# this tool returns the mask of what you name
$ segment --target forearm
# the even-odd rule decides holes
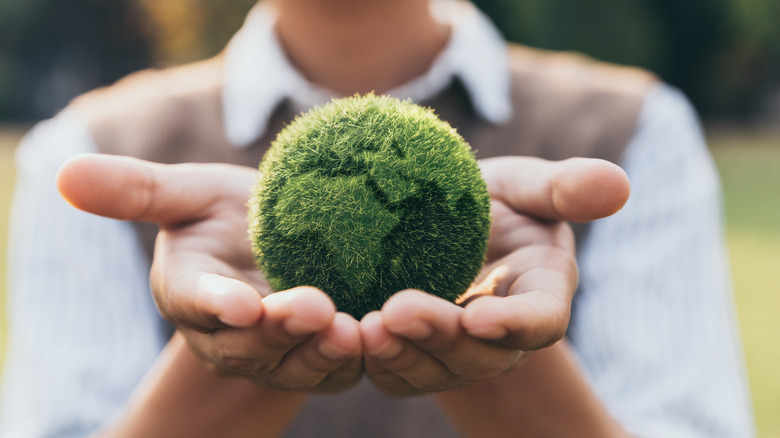
[[[123,416],[114,424],[97,435],[102,438],[131,437],[197,438],[202,437],[277,437],[283,432],[297,411],[304,399],[302,394],[286,392],[265,388],[244,379],[221,377],[207,371],[201,362],[186,345],[182,337],[177,334],[171,340],[155,366],[133,395]]]
[[[567,344],[563,340],[553,346],[530,354],[525,363],[513,371],[495,379],[435,395],[445,412],[466,437],[531,437],[540,436],[563,437],[585,436],[604,437],[619,437],[627,435],[609,414],[589,387],[574,362]]]

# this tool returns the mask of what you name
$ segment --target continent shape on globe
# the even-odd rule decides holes
[[[249,218],[254,250],[260,267],[276,291],[302,285],[316,286],[330,295],[339,309],[358,318],[369,311],[378,310],[388,297],[401,289],[416,288],[453,301],[466,290],[482,266],[489,232],[489,198],[471,149],[455,131],[428,109],[392,98],[367,95],[337,100],[298,117],[279,134],[260,166],[261,175],[251,202]]]

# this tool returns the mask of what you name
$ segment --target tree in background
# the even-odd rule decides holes
[[[780,9],[779,0],[471,0],[491,17],[509,40],[544,49],[578,51],[602,60],[647,68],[687,93],[703,115],[710,119],[726,118],[747,121],[771,106],[773,98],[780,114],[780,35],[776,30]],[[223,48],[255,0],[0,0],[0,119],[30,120],[49,116],[62,107],[74,96],[97,86],[107,84],[132,71],[150,66],[176,65],[214,55]]]
[[[647,68],[687,93],[702,113],[711,118],[734,117],[744,120],[751,118],[761,108],[763,93],[780,83],[780,37],[776,30],[776,20],[780,15],[780,2],[773,0],[707,0],[703,1],[647,0],[628,2],[619,0],[472,0],[490,16],[509,40],[545,49],[578,51],[602,60]]]
[[[149,16],[155,30],[154,41],[154,57],[156,64],[161,66],[181,64],[212,56],[224,48],[230,38],[240,26],[249,10],[258,0],[233,0],[229,1],[207,0],[138,0]]]

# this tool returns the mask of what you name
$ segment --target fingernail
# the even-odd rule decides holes
[[[433,330],[430,325],[425,322],[421,320],[417,319],[412,321],[402,328],[402,333],[398,333],[405,337],[417,340],[421,340],[426,339],[432,336]]]
[[[321,326],[313,324],[301,320],[298,318],[292,317],[285,320],[283,324],[284,329],[291,335],[306,335],[320,330],[323,328]]]
[[[487,326],[470,327],[466,330],[470,335],[477,338],[489,340],[498,340],[503,338],[508,335],[507,330],[503,327],[499,325]]]
[[[230,327],[246,327],[248,326],[247,322],[243,319],[235,319],[230,316],[221,314],[217,316],[220,322]]]
[[[337,347],[327,340],[323,339],[318,344],[318,351],[321,355],[334,360],[341,360],[346,358],[350,356],[350,352]]]
[[[399,339],[391,336],[388,340],[379,347],[368,352],[377,359],[383,360],[387,360],[391,359],[400,355],[403,349],[403,344]]]

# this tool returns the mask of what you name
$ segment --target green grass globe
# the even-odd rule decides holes
[[[485,256],[490,225],[490,199],[471,148],[454,129],[428,109],[406,101],[371,94],[335,100],[298,117],[280,132],[260,164],[260,176],[249,204],[250,232],[258,265],[276,291],[304,285],[320,288],[332,298],[338,309],[359,319],[368,312],[379,309],[392,294],[404,289],[417,289],[454,301],[465,292],[480,270]]]

